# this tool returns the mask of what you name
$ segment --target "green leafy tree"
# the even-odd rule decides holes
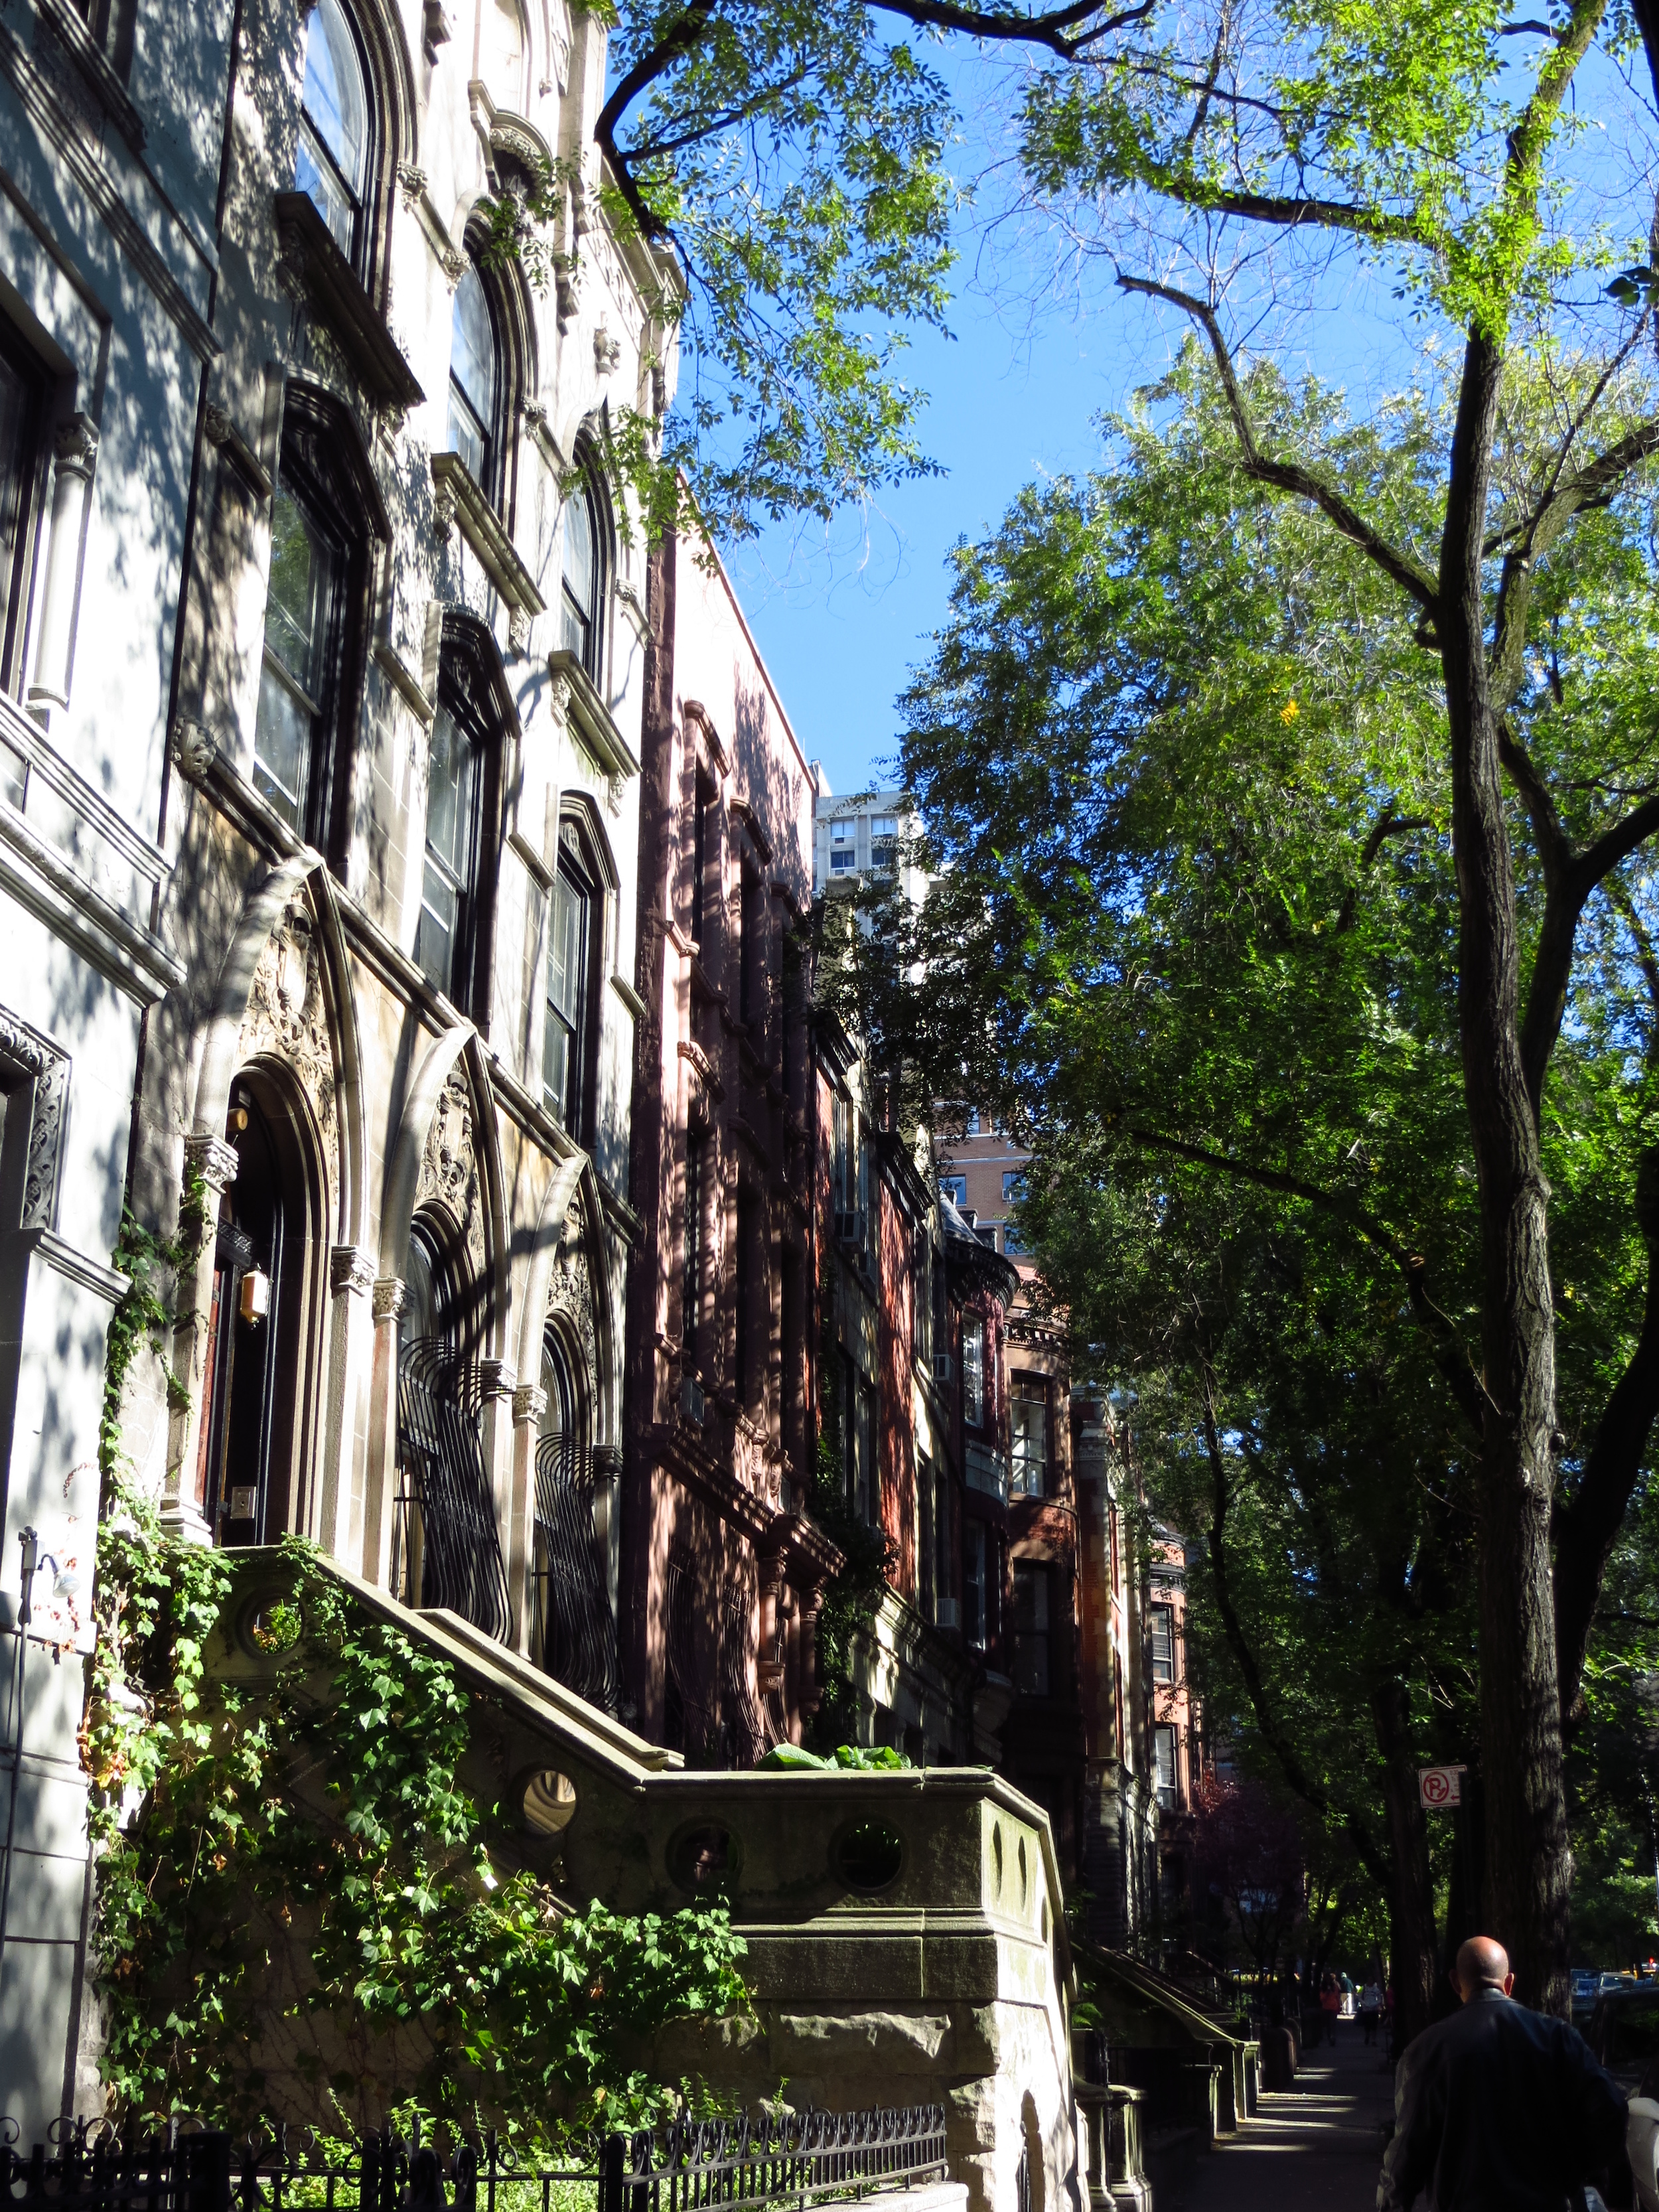
[[[1088,484],[1029,492],[989,544],[959,552],[951,620],[910,700],[903,766],[951,872],[902,956],[933,978],[922,1004],[887,1010],[889,1037],[939,1094],[965,1048],[983,1061],[974,1079],[1036,1116],[1029,1230],[1061,1243],[1043,1190],[1110,1192],[1134,1218],[1123,1237],[1054,1258],[1054,1285],[1105,1352],[1178,1377],[1170,1433],[1203,1460],[1235,1456],[1266,1423],[1294,1501],[1322,1438],[1344,1435],[1340,1395],[1370,1376],[1389,1411],[1375,1475],[1350,1456],[1345,1483],[1392,1482],[1410,1507],[1362,1546],[1419,1717],[1432,1686],[1385,1590],[1387,1555],[1419,1557],[1434,1498],[1479,1622],[1479,1755],[1488,1793],[1486,1900],[1533,1997],[1562,2002],[1570,1868],[1562,1752],[1605,1562],[1646,1462],[1659,1370],[1650,1354],[1649,1004],[1640,963],[1646,892],[1630,860],[1658,819],[1653,715],[1651,393],[1629,358],[1511,360],[1480,427],[1479,605],[1448,615],[1468,453],[1471,362],[1356,422],[1329,393],[1232,364],[1204,311],[1205,342],[1117,432],[1114,465]],[[1098,1290],[1139,1240],[1151,1249],[1145,1304]],[[1486,703],[1449,701],[1455,665]]]

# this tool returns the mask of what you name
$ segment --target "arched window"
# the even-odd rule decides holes
[[[604,636],[604,596],[606,543],[599,502],[592,482],[586,471],[566,500],[562,513],[561,623],[562,646],[569,650],[597,687],[601,677]]]
[[[574,822],[562,823],[551,901],[544,1057],[544,1103],[578,1144],[588,1142],[587,1087],[592,1054],[588,1037],[594,996],[593,971],[599,948],[603,910],[600,886]]]
[[[295,186],[313,199],[342,252],[355,264],[362,244],[362,210],[369,158],[369,104],[367,77],[349,21],[337,0],[315,0],[307,26],[300,140],[295,173]]]
[[[486,495],[495,499],[501,375],[499,343],[490,302],[477,264],[469,258],[456,289],[453,315],[449,399],[449,437],[451,449],[458,454]]]

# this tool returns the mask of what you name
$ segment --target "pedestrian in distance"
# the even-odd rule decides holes
[[[1562,2020],[1533,2012],[1512,2000],[1513,1977],[1503,1947],[1483,1936],[1462,1945],[1452,1978],[1461,2000],[1461,2010],[1417,2035],[1401,2057],[1396,2071],[1396,2125],[1383,2160],[1377,2197],[1378,2212],[1407,2212],[1426,2195],[1437,2212],[1564,2212],[1592,2177],[1623,2161],[1626,2101],[1576,2029]]]
[[[1342,1999],[1340,1988],[1334,1974],[1328,1973],[1323,1978],[1320,1997],[1321,2017],[1326,2039],[1334,2047],[1336,2041],[1337,2021],[1340,2016]]]
[[[1367,1982],[1362,1991],[1358,2007],[1365,2045],[1374,2046],[1377,2028],[1382,2014],[1383,1996],[1381,1986],[1373,1979]]]

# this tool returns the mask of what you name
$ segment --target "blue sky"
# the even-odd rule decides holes
[[[746,613],[807,756],[823,760],[831,788],[845,793],[874,782],[897,748],[896,701],[946,615],[949,547],[991,529],[1022,485],[1037,477],[1086,471],[1102,451],[1097,420],[1160,374],[1188,331],[1179,315],[1116,293],[1108,266],[1095,263],[1079,286],[1054,280],[1036,257],[1054,252],[1053,232],[980,226],[969,213],[958,228],[962,257],[949,339],[923,332],[915,342],[904,371],[931,396],[921,428],[924,447],[946,473],[885,492],[870,514],[845,515],[835,525],[777,527],[726,556]],[[1279,358],[1346,387],[1356,409],[1409,381],[1433,335],[1400,311],[1389,275],[1339,255],[1267,320],[1291,341]],[[1573,214],[1624,228],[1617,204],[1639,181],[1643,166],[1614,118],[1628,96],[1599,57],[1585,73],[1595,122],[1572,162],[1580,184]],[[958,173],[981,167],[1000,112],[996,73],[956,53],[929,56],[953,84],[967,115]]]

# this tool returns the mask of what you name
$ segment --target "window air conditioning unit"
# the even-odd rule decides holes
[[[702,1425],[705,1416],[705,1402],[704,1393],[700,1384],[689,1376],[683,1380],[681,1396],[682,1408],[689,1419],[698,1425]]]
[[[955,1379],[955,1363],[953,1356],[948,1353],[934,1353],[933,1359],[933,1373],[935,1382],[942,1386],[949,1386]]]
[[[864,1217],[860,1212],[838,1210],[835,1216],[835,1236],[837,1243],[861,1247],[865,1242]]]
[[[935,1626],[941,1630],[956,1631],[960,1627],[960,1612],[959,1602],[955,1597],[939,1597],[935,1601]]]

